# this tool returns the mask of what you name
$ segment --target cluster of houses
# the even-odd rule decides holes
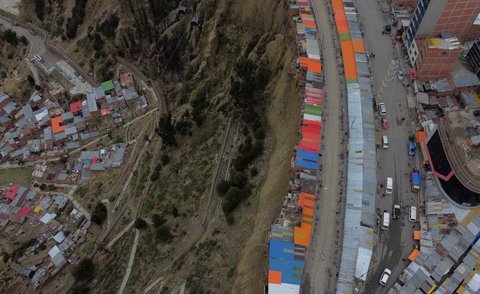
[[[19,273],[30,280],[34,288],[38,287],[50,277],[54,275],[64,266],[68,263],[75,263],[79,257],[74,252],[74,248],[84,241],[89,223],[77,209],[69,205],[69,200],[66,196],[59,193],[50,193],[36,192],[17,184],[6,187],[0,187],[0,227],[18,235],[24,234],[23,230],[30,231],[33,227],[32,240],[29,245],[14,261],[23,267]],[[29,257],[38,254],[41,245],[48,250],[41,262],[37,262],[32,267],[29,263]],[[17,226],[7,226],[10,224],[17,224]],[[26,224],[29,228],[21,226]]]
[[[57,158],[70,151],[79,148],[87,142],[100,136],[99,130],[115,127],[145,111],[148,106],[147,98],[136,91],[133,76],[129,73],[123,73],[118,80],[109,80],[102,83],[91,92],[67,105],[61,105],[59,97],[63,97],[62,87],[51,81],[44,86],[50,90],[35,94],[25,105],[21,106],[5,93],[0,93],[0,162],[23,162]]]
[[[126,152],[127,146],[125,143],[119,143],[103,149],[92,151],[81,151],[79,157],[72,160],[73,161],[66,162],[64,166],[56,165],[48,165],[44,162],[36,164],[32,173],[32,178],[38,182],[53,184],[69,184],[67,185],[77,184],[90,176],[92,171],[103,171],[112,168],[119,167],[122,163]]]

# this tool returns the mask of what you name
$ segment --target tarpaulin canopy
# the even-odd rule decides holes
[[[410,254],[408,258],[410,261],[414,261],[420,254],[420,251],[416,249],[414,249],[414,251]]]

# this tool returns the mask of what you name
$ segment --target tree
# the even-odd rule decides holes
[[[35,81],[32,75],[28,75],[27,77],[27,81],[30,87],[33,87],[35,85]]]
[[[141,230],[147,228],[148,225],[147,224],[142,218],[137,218],[134,223],[134,227],[137,229]]]
[[[155,130],[157,134],[161,137],[163,142],[167,145],[172,146],[176,146],[178,145],[175,138],[175,129],[172,123],[172,118],[170,113],[167,114],[162,116],[160,119],[158,126]]]
[[[98,202],[91,216],[91,221],[99,225],[100,225],[103,223],[107,216],[107,209],[103,203],[99,202]]]
[[[217,185],[217,191],[221,196],[225,195],[228,190],[230,186],[230,184],[229,182],[225,180],[221,180]]]
[[[164,224],[166,221],[163,217],[158,214],[154,214],[152,217],[152,221],[154,226],[157,227],[158,227]]]
[[[88,258],[83,258],[72,270],[72,274],[76,281],[89,281],[93,280],[95,267],[93,262],[92,259]]]
[[[167,165],[169,163],[170,159],[170,158],[167,154],[163,154],[161,157],[161,161],[163,165]]]
[[[167,226],[163,225],[161,225],[155,229],[155,237],[157,241],[165,243],[169,242],[173,239],[173,235],[171,234],[170,230]]]
[[[44,0],[35,0],[35,11],[37,18],[43,21],[44,15],[44,6],[45,8]]]

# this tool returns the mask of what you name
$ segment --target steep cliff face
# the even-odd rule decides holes
[[[55,41],[63,46],[100,80],[113,74],[116,56],[120,56],[137,65],[151,78],[159,81],[168,100],[177,130],[179,147],[168,149],[175,168],[162,170],[161,183],[150,192],[152,196],[148,203],[148,219],[152,212],[170,214],[171,205],[176,205],[182,216],[167,220],[167,224],[175,228],[175,245],[156,244],[149,233],[142,233],[134,268],[126,291],[139,293],[163,271],[165,278],[163,284],[171,290],[184,278],[189,293],[230,293],[240,291],[246,293],[261,293],[266,264],[263,248],[265,227],[275,218],[282,201],[284,190],[277,182],[286,183],[288,176],[288,160],[295,143],[300,100],[295,99],[296,83],[293,65],[296,45],[286,1],[270,0],[205,0],[184,2],[188,8],[187,14],[179,13],[178,2],[165,0],[69,0],[45,1],[41,19],[36,15],[28,14],[30,20],[48,28]],[[240,102],[253,105],[248,110],[257,113],[267,133],[263,155],[254,162],[256,173],[250,166],[243,171],[249,178],[246,185],[252,192],[230,216],[235,221],[228,223],[221,210],[218,216],[196,243],[190,246],[190,237],[200,229],[199,216],[208,204],[207,192],[215,156],[223,135],[223,129],[229,117],[245,115],[245,106],[239,106]],[[104,256],[100,268],[110,272],[97,277],[92,289],[99,293],[110,292],[105,289],[117,289],[124,272],[129,242],[125,240],[114,256]],[[263,135],[246,122],[242,122],[238,136],[240,142],[248,138],[258,141]],[[256,73],[251,79],[245,79],[260,89],[254,89],[238,82],[239,68],[248,73]],[[36,1],[24,0],[24,13],[34,11]],[[190,23],[193,16],[199,16],[200,26]],[[242,68],[239,64],[250,65],[256,69]],[[173,260],[173,264],[167,271],[162,270]],[[250,97],[242,97],[241,93],[248,93]],[[182,162],[180,158],[187,158],[189,162]],[[185,253],[179,253],[185,248],[190,249]]]

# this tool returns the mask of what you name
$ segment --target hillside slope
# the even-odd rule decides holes
[[[23,0],[22,13],[24,18],[47,29],[53,40],[80,61],[83,67],[101,81],[114,75],[117,56],[124,58],[135,64],[148,76],[158,82],[168,103],[176,133],[177,146],[160,146],[160,137],[154,137],[134,180],[152,178],[148,166],[158,166],[157,177],[148,188],[140,184],[130,188],[128,203],[134,205],[142,192],[148,195],[139,213],[149,224],[147,229],[142,230],[133,269],[124,293],[139,293],[159,276],[163,276],[163,290],[172,289],[184,281],[188,293],[261,293],[267,267],[263,247],[258,245],[266,242],[265,231],[278,212],[287,188],[277,184],[288,182],[289,160],[296,142],[298,118],[301,102],[297,95],[294,63],[296,44],[286,2],[273,0],[258,1],[206,0],[184,2],[188,8],[187,14],[180,13],[176,2],[164,0],[72,0],[50,1]],[[227,192],[222,200],[222,208],[206,231],[200,224],[207,207],[211,176],[223,138],[227,121],[232,117],[239,121],[240,126],[236,138],[228,182],[231,190],[237,189],[241,199],[232,199]],[[133,239],[133,234],[126,234],[110,252],[102,252],[94,259],[97,270],[97,278],[84,288],[96,293],[111,293],[120,286]],[[74,281],[65,273],[61,279],[46,286],[45,291],[66,293]],[[123,224],[131,221],[135,208],[128,208]],[[248,162],[242,164],[240,156],[255,151],[259,154],[248,156]],[[190,23],[193,16],[200,16],[200,26]],[[99,191],[86,191],[91,198]],[[169,159],[165,164],[160,155],[167,155]],[[159,227],[170,234],[161,235]]]

